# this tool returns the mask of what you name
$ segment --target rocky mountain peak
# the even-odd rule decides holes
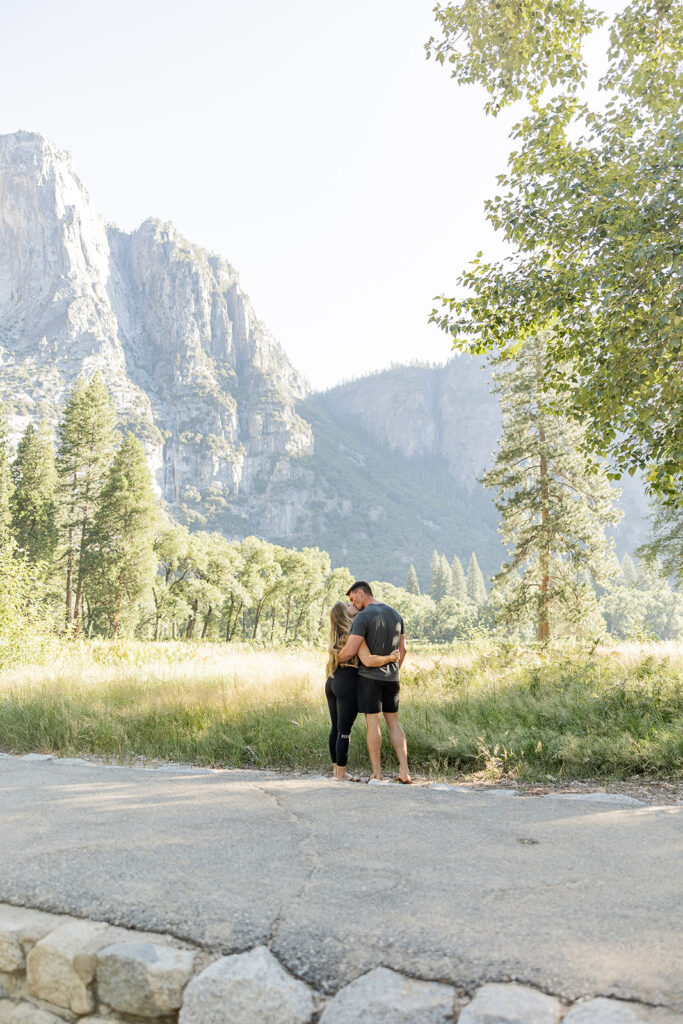
[[[160,492],[177,515],[201,517],[196,496],[208,487],[222,501],[253,490],[275,473],[278,461],[312,449],[311,428],[296,414],[293,404],[307,393],[307,385],[256,315],[230,263],[189,243],[170,225],[151,219],[129,234],[105,225],[73,170],[70,158],[39,135],[22,132],[0,138],[0,353],[4,394],[10,397],[10,416],[17,435],[29,420],[44,418],[55,424],[65,396],[80,373],[102,372],[114,398],[123,426],[134,430],[143,440]]]

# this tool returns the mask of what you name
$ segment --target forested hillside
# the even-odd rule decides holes
[[[48,432],[53,438],[67,397],[82,373],[88,380],[99,370],[113,399],[119,429],[132,432],[143,445],[156,494],[173,519],[194,531],[215,531],[236,540],[255,535],[276,544],[301,548],[316,546],[328,552],[333,565],[347,565],[355,574],[403,584],[411,562],[425,582],[434,548],[465,562],[474,550],[486,575],[497,572],[502,555],[491,494],[478,481],[491,462],[500,430],[500,410],[481,359],[457,356],[442,366],[407,365],[369,376],[314,395],[255,313],[234,269],[224,259],[201,250],[180,236],[171,225],[148,220],[129,235],[103,223],[66,155],[39,135],[21,132],[0,137],[0,399],[4,404],[13,452],[29,423]],[[627,481],[626,518],[617,531],[618,550],[632,550],[644,537],[642,488]]]

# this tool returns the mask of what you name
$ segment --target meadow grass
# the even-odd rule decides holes
[[[125,761],[138,757],[204,765],[328,771],[328,714],[323,692],[324,653],[313,650],[255,650],[241,645],[119,642],[85,642],[63,646],[48,664],[27,665],[0,673],[0,749],[9,752],[51,752],[64,756],[94,754]],[[414,650],[402,673],[401,719],[407,735],[412,769],[417,774],[444,778],[480,773],[480,777],[531,780],[629,779],[636,777],[679,780],[683,775],[683,645],[624,645],[587,652],[565,646],[549,649],[482,643],[472,646]],[[362,717],[353,730],[349,765],[368,771]],[[388,768],[394,762],[386,744]]]

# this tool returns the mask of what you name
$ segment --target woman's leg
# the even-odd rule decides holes
[[[338,726],[337,699],[332,691],[331,678],[328,678],[325,685],[325,695],[327,700],[331,721],[331,728],[328,739],[330,755],[336,774],[337,761],[336,760],[336,749]]]
[[[345,768],[347,764],[351,730],[357,716],[357,702],[354,694],[352,699],[346,698],[337,700],[338,731],[336,741],[336,762],[338,766]]]
[[[345,778],[351,730],[358,712],[357,707],[357,671],[352,668],[346,668],[337,673],[332,683],[332,691],[336,695],[337,713],[337,732],[335,752],[335,758],[338,768],[336,774],[337,778]]]

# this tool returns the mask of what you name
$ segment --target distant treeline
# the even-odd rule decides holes
[[[124,634],[150,639],[214,639],[280,643],[319,642],[326,635],[329,609],[346,591],[353,580],[348,568],[333,568],[327,553],[314,547],[295,550],[252,537],[232,541],[217,533],[195,532],[173,523],[158,504],[143,447],[131,433],[122,438],[117,431],[115,409],[102,378],[96,374],[90,381],[80,378],[67,400],[58,426],[56,451],[49,430],[28,425],[11,462],[5,424],[0,434],[0,649],[8,649],[10,634],[20,636],[24,645],[40,633],[117,637]],[[538,559],[526,571],[520,560],[504,567],[488,589],[474,552],[465,571],[459,559],[433,551],[427,593],[423,593],[412,564],[404,588],[375,581],[375,595],[397,607],[404,617],[408,636],[434,642],[470,638],[493,630],[529,637],[538,631],[538,603],[521,601],[538,571]],[[547,572],[563,569],[562,588],[551,589],[554,630],[563,634],[598,636],[606,630],[621,638],[683,639],[683,597],[673,591],[656,556],[643,561],[639,569],[628,555],[595,582],[584,565],[555,557]]]

